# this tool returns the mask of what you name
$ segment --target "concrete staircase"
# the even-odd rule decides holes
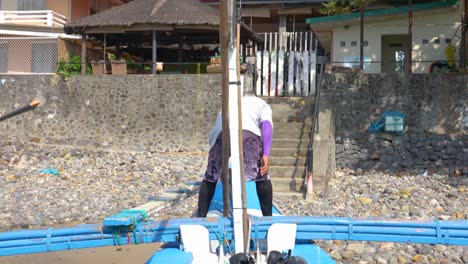
[[[263,99],[271,106],[273,113],[274,130],[272,147],[270,161],[270,175],[273,186],[274,195],[296,195],[301,196],[304,192],[304,180],[306,173],[306,164],[307,150],[309,143],[312,124],[312,116],[314,107],[311,97],[269,97]]]

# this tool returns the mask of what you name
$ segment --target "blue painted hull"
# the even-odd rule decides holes
[[[177,248],[166,248],[160,250],[153,255],[145,264],[191,264],[193,260],[193,257],[191,253],[187,253]],[[298,244],[292,252],[292,256],[299,256],[305,259],[308,264],[335,264],[336,262],[319,247],[317,245],[308,243],[310,244]]]
[[[292,256],[298,256],[303,258],[310,264],[332,264],[336,263],[328,254],[310,240],[298,240],[295,247],[292,251]],[[168,248],[164,248],[155,253],[146,263],[149,264],[159,264],[164,263],[171,264],[176,263],[191,264],[193,260],[192,254],[179,249],[181,248],[181,244],[176,244]],[[246,182],[246,193],[248,213],[251,216],[261,217],[261,210],[259,200],[257,195],[255,182]],[[223,202],[222,185],[220,181],[217,185],[215,193],[212,202],[210,206],[208,215],[222,215],[223,207]],[[265,239],[266,233],[257,229],[258,227],[252,226],[251,245],[251,251],[255,253],[256,243],[260,237],[255,237],[255,235],[261,236],[261,239]],[[275,206],[273,206],[273,216],[280,216],[282,215],[279,209]],[[178,262],[173,262],[175,258]]]

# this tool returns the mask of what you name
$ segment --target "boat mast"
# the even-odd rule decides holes
[[[229,158],[230,154],[229,123],[229,66],[227,62],[229,58],[228,53],[228,38],[229,40],[228,31],[227,8],[227,0],[220,0],[220,26],[219,31],[220,39],[221,57],[222,79],[222,144],[222,167],[221,178],[223,186],[223,217],[229,217],[230,206],[229,191]]]
[[[236,14],[237,0],[223,0],[227,2],[225,10],[224,5],[220,8],[222,13],[226,11],[227,15],[228,43],[227,53],[228,59],[221,62],[228,62],[229,94],[228,100],[229,102],[229,121],[230,143],[231,165],[231,180],[232,202],[233,214],[232,212],[233,221],[235,252],[238,253],[245,252],[247,243],[243,242],[248,238],[244,234],[249,225],[243,220],[247,218],[245,207],[242,198],[242,190],[245,196],[245,187],[243,187],[243,174],[241,168],[243,168],[242,148],[242,134],[241,111],[241,87],[240,78],[238,78],[238,72],[237,25],[237,16]]]
[[[239,158],[241,166],[240,167],[241,191],[242,209],[243,236],[244,240],[244,253],[248,253],[249,226],[248,225],[247,203],[246,194],[245,173],[243,164],[244,164],[243,138],[242,115],[242,107],[241,103],[243,90],[241,85],[239,81],[237,91],[238,104],[239,142]],[[241,1],[236,11],[236,48],[236,59],[237,73],[236,71],[237,78],[240,82],[241,79],[240,56],[240,35],[241,27],[240,23],[241,19]]]

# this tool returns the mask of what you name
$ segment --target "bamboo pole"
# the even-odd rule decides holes
[[[229,193],[229,177],[228,179],[229,169],[230,146],[229,125],[229,87],[228,42],[228,32],[227,9],[227,0],[220,0],[220,28],[219,32],[220,36],[221,58],[222,78],[222,144],[222,165],[221,178],[223,186],[223,217],[229,217],[230,204]]]

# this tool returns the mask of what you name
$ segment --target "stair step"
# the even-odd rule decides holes
[[[305,166],[306,160],[306,158],[304,157],[279,157],[271,156],[270,159],[270,166]]]
[[[303,178],[305,174],[305,167],[303,166],[270,166],[269,169],[269,173],[271,178],[294,178],[296,179]]]
[[[275,197],[282,196],[294,196],[303,197],[303,181],[306,171],[305,167],[307,150],[309,144],[312,126],[312,117],[314,106],[314,99],[310,97],[264,97],[263,99],[271,106],[273,114],[274,130],[273,140],[270,161],[270,175],[273,187]]]
[[[307,132],[311,131],[311,124],[306,124],[302,122],[288,122],[290,123],[284,122],[285,123],[277,122],[279,123],[274,123],[274,133],[283,132]]]
[[[273,187],[273,191],[274,195],[278,193],[285,192],[299,192],[302,190],[303,186],[303,179],[282,178],[272,178],[271,181]]]
[[[271,151],[270,152],[271,156],[284,157],[294,157],[301,156],[305,157],[307,154],[307,145],[306,145],[302,147],[298,149],[299,148],[280,148],[272,147]]]
[[[272,148],[296,148],[298,149],[303,148],[307,148],[308,142],[310,140],[291,139],[273,139],[272,146]]]
[[[293,108],[288,105],[276,105],[272,104],[274,105],[270,105],[273,115],[307,115],[313,112],[310,107],[311,106],[304,106],[296,108]]]
[[[274,132],[273,137],[275,139],[309,139],[310,137],[310,131],[305,132],[301,131],[289,131],[287,132]]]
[[[303,122],[307,124],[312,124],[312,121],[311,116],[313,115],[302,115],[298,116],[282,115],[278,115],[273,113],[272,119],[274,124],[277,123],[282,123],[299,122]]]

